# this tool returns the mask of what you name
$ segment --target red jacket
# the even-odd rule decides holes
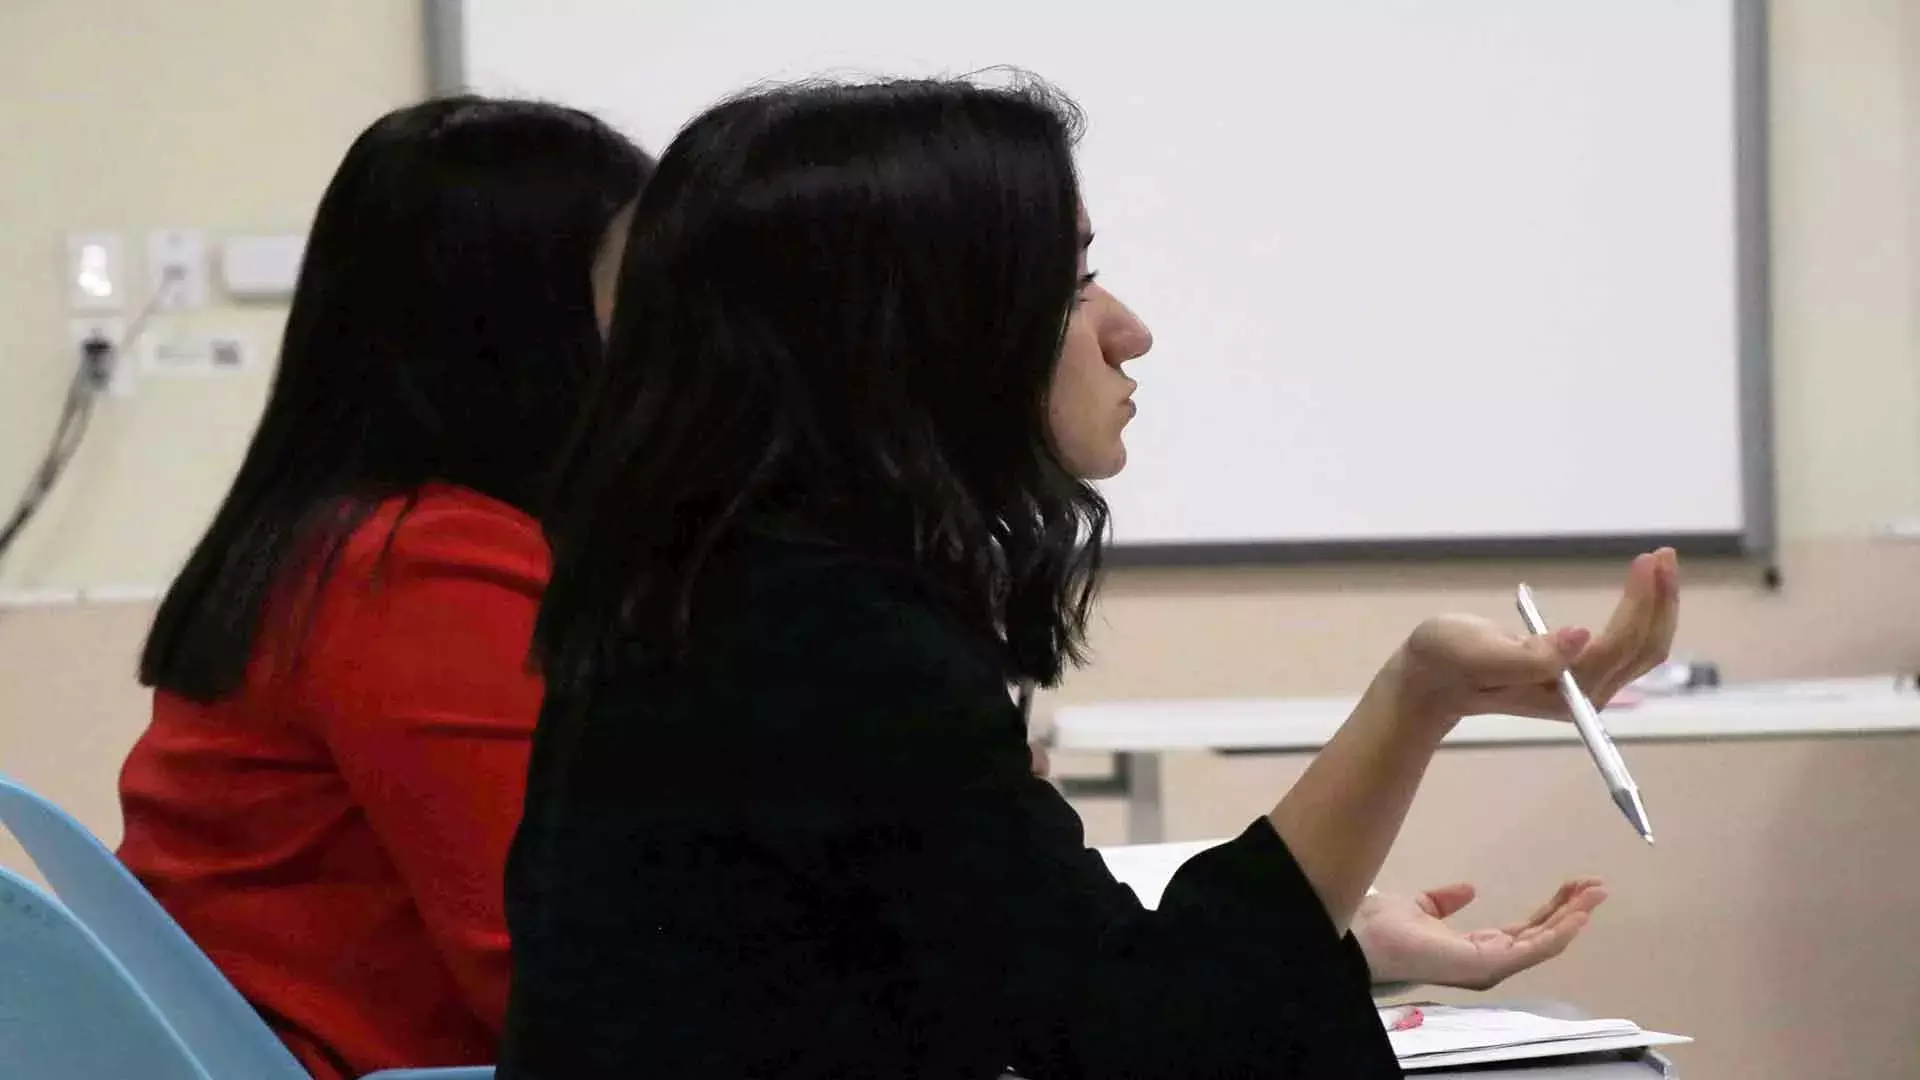
[[[402,520],[400,499],[384,505],[351,537],[291,667],[276,660],[289,643],[264,633],[242,687],[212,706],[157,692],[152,724],[131,752],[120,779],[125,829],[120,855],[319,1078],[354,1076],[382,1068],[492,1063],[509,985],[509,950],[502,904],[503,864],[521,812],[530,742],[541,699],[541,683],[527,668],[529,634],[550,564],[538,524],[517,510],[463,488],[429,487]]]

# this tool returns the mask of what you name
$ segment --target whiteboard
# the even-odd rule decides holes
[[[433,5],[440,83],[557,100],[598,111],[658,153],[698,110],[755,82],[818,75],[963,73],[1006,64],[1032,70],[1070,94],[1088,114],[1079,160],[1101,278],[1155,329],[1156,349],[1128,369],[1140,382],[1127,471],[1105,484],[1120,544],[1181,554],[1411,545],[1597,547],[1647,539],[1752,548],[1771,536],[1765,420],[1765,277],[1754,132],[1760,127],[1754,73],[1742,68],[1761,5],[1725,0],[1197,0],[1180,3],[971,0],[964,4],[866,0],[467,0]]]

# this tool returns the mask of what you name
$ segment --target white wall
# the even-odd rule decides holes
[[[217,231],[299,228],[348,139],[379,112],[419,94],[425,85],[418,10],[410,0],[326,0],[290,6],[231,0],[156,5],[136,0],[10,0],[0,12],[0,138],[10,149],[0,186],[0,418],[0,497],[23,485],[53,422],[69,359],[56,253],[65,229],[198,225]],[[1777,439],[1781,531],[1785,538],[1862,537],[1883,519],[1920,513],[1920,364],[1915,364],[1914,183],[1911,124],[1917,103],[1915,40],[1903,0],[1782,0],[1773,5]],[[131,400],[106,403],[87,449],[38,525],[0,569],[0,586],[160,583],[185,553],[234,467],[265,388],[264,374],[209,381],[150,382]],[[280,311],[211,311],[200,320],[246,327],[264,348],[273,345]]]

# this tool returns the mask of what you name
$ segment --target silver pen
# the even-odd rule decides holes
[[[1557,680],[1558,688],[1570,711],[1574,724],[1605,782],[1613,800],[1641,837],[1650,845],[1654,842],[1649,820],[1636,784],[1596,711],[1570,670],[1563,670]],[[1535,602],[1529,586],[1523,583],[1517,588],[1517,606],[1530,633],[1542,636],[1550,632]]]

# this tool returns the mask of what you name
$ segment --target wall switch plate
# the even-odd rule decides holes
[[[144,376],[161,378],[204,375],[209,368],[206,336],[186,332],[158,333],[150,331],[144,337],[139,349],[140,368]]]
[[[121,235],[111,232],[91,231],[70,233],[66,235],[63,286],[70,310],[81,312],[120,311],[125,306],[127,288],[126,269]]]
[[[148,284],[156,293],[156,310],[177,311],[206,307],[209,299],[209,269],[206,234],[193,229],[168,229],[148,233]]]
[[[293,295],[304,255],[305,237],[300,233],[230,236],[221,243],[221,270],[224,290],[231,299],[243,301],[284,301]]]
[[[132,395],[136,387],[135,365],[132,358],[126,355],[121,347],[125,339],[126,320],[118,316],[75,317],[69,321],[69,339],[73,348],[73,357],[76,364],[85,362],[84,349],[89,341],[97,338],[107,342],[113,347],[108,359],[110,373],[105,389],[110,396],[124,398]]]

